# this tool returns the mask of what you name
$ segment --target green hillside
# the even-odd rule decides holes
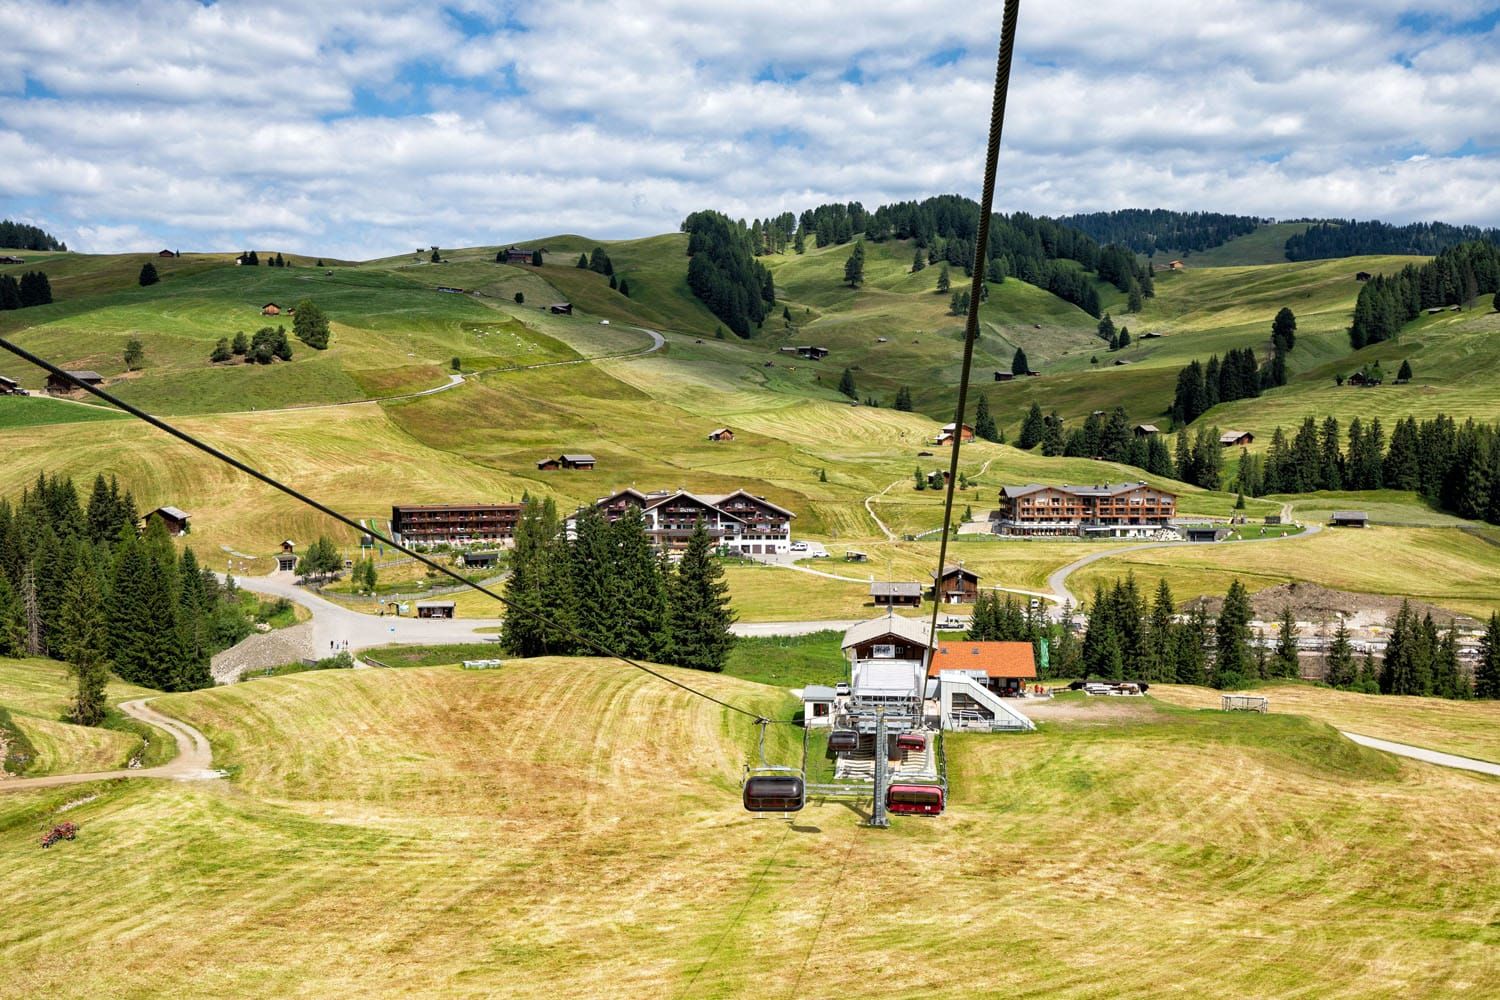
[[[1235,238],[1219,246],[1188,254],[1180,254],[1163,251],[1157,254],[1158,261],[1181,255],[1190,268],[1279,264],[1286,262],[1285,243],[1290,236],[1304,232],[1310,227],[1311,223],[1275,223],[1261,226],[1253,232]]]

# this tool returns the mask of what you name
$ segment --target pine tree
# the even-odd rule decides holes
[[[913,408],[911,394],[909,388],[903,385],[898,388],[893,406],[896,411],[910,412]]]
[[[678,666],[711,671],[722,671],[735,637],[730,629],[736,617],[729,607],[728,585],[723,581],[723,568],[713,559],[713,543],[701,519],[696,523],[671,584],[669,608],[669,640],[672,659]]]
[[[1300,660],[1298,651],[1296,622],[1290,604],[1284,606],[1279,620],[1277,642],[1273,667],[1275,677],[1296,678],[1300,676]]]
[[[1216,658],[1214,672],[1214,686],[1222,688],[1242,685],[1245,678],[1253,673],[1249,644],[1250,635],[1248,624],[1251,617],[1251,609],[1247,591],[1242,583],[1236,579],[1231,583],[1215,626]]]
[[[586,254],[581,253],[575,266],[579,269],[589,269],[589,260]]]
[[[1356,667],[1348,629],[1344,619],[1340,617],[1338,626],[1332,639],[1325,660],[1325,680],[1330,686],[1342,689],[1352,686],[1356,678]]]
[[[511,572],[506,581],[505,593],[511,607],[502,627],[501,645],[511,655],[530,657],[566,651],[566,643],[537,620],[537,616],[558,617],[562,609],[558,606],[567,592],[566,559],[560,550],[558,518],[551,498],[543,502],[529,501],[524,504],[515,531],[515,543],[510,563]]]
[[[1397,384],[1402,384],[1410,382],[1413,377],[1413,371],[1409,359],[1403,361],[1398,372],[1397,379]]]
[[[27,635],[25,609],[19,596],[11,586],[5,573],[0,572],[0,657],[19,657],[25,654]]]
[[[851,369],[845,368],[841,374],[838,386],[838,391],[847,397],[853,399],[858,399],[858,395]]]
[[[622,277],[620,280],[618,289],[621,294],[626,297],[630,297],[630,287],[628,283],[628,280]]]
[[[920,248],[918,248],[914,251],[914,255],[911,267],[911,273],[918,272],[926,267],[926,260]]]
[[[1500,612],[1493,612],[1480,642],[1478,659],[1475,666],[1475,696],[1484,699],[1500,699]]]
[[[616,649],[633,658],[664,660],[667,656],[667,594],[660,561],[653,549],[640,508],[631,504],[608,528],[612,545],[614,564],[613,574],[618,583],[622,616],[618,624]]]
[[[585,506],[575,519],[574,538],[568,548],[570,591],[571,624],[579,633],[613,649],[622,643],[628,614],[619,567],[614,546],[615,536],[600,512],[592,506]]]
[[[976,437],[987,441],[996,442],[1000,441],[1000,435],[987,400],[987,396],[980,394],[976,405],[974,429]]]
[[[127,341],[122,357],[123,362],[127,371],[136,371],[142,366],[145,354],[143,345],[140,340],[132,338]]]
[[[1171,681],[1175,679],[1176,671],[1173,664],[1173,640],[1175,605],[1170,588],[1165,578],[1160,578],[1146,629],[1147,655],[1142,670],[1144,678],[1151,681]]]
[[[1020,448],[1030,450],[1040,444],[1047,431],[1047,425],[1039,404],[1033,401],[1022,426],[1017,443]]]
[[[948,267],[945,263],[941,269],[936,284],[936,291],[941,294],[949,291],[951,286]]]
[[[1097,335],[1107,343],[1113,344],[1117,339],[1117,334],[1116,329],[1110,314],[1106,313],[1100,320],[1097,326]]]
[[[80,553],[69,580],[58,626],[58,651],[70,665],[75,679],[75,694],[69,713],[71,720],[80,725],[97,726],[104,720],[106,704],[105,690],[109,679],[107,656],[108,635],[101,581],[91,545],[81,544]]]
[[[244,332],[240,331],[235,334],[231,346],[232,353],[237,356],[243,356],[248,353],[250,344],[249,340]]]
[[[864,264],[865,254],[862,241],[858,241],[846,262],[844,270],[844,282],[853,288],[858,288],[864,281]]]
[[[1025,375],[1030,371],[1028,359],[1023,349],[1018,347],[1014,353],[1011,365],[1011,371],[1013,375]]]
[[[159,282],[160,278],[154,263],[148,261],[142,267],[138,277],[138,284],[143,287],[153,285]]]

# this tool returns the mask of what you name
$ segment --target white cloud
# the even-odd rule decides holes
[[[999,10],[950,0],[924,4],[804,0],[776,5],[676,0],[624,6],[571,0],[498,8],[478,1],[422,6],[379,0],[356,5],[149,0],[133,6],[13,0],[0,9],[0,213],[40,218],[78,249],[123,249],[129,240],[214,250],[254,245],[363,258],[428,243],[455,245],[569,231],[621,237],[673,229],[687,211],[710,206],[748,217],[850,198],[876,203],[978,187]],[[1058,1],[1024,8],[1002,160],[1001,207],[1045,213],[1154,204],[1285,216],[1332,215],[1500,224],[1500,188],[1493,184],[1500,133],[1493,109],[1500,68],[1486,57],[1500,37],[1459,32],[1485,5],[1459,0],[1205,0],[1192,5]]]

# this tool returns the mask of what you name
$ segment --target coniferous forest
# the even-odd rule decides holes
[[[550,497],[540,503],[527,499],[517,527],[505,597],[514,605],[505,620],[500,642],[511,656],[596,655],[596,648],[578,643],[568,633],[586,636],[626,657],[709,671],[721,671],[735,639],[729,629],[734,620],[714,541],[700,520],[676,565],[654,549],[639,508],[631,506],[613,523],[592,506],[582,509],[566,530]],[[544,625],[532,617],[540,614],[559,627]]]
[[[1285,244],[1287,260],[1296,261],[1382,254],[1434,256],[1461,243],[1477,240],[1500,242],[1500,230],[1468,226],[1456,226],[1440,222],[1417,223],[1401,226],[1376,221],[1326,220],[1313,225],[1304,233],[1290,236]]]
[[[749,337],[766,317],[775,301],[774,284],[769,271],[754,258],[754,249],[743,223],[735,223],[719,212],[701,211],[688,216],[682,224],[682,230],[689,234],[687,281],[693,293],[739,337]]]
[[[1500,291],[1500,244],[1487,241],[1472,241],[1446,249],[1425,265],[1408,264],[1393,276],[1377,275],[1365,283],[1358,296],[1349,333],[1351,346],[1355,349],[1398,337],[1404,325],[1425,310],[1453,306],[1473,308],[1479,295]]]
[[[58,240],[49,233],[36,226],[5,219],[0,221],[0,248],[26,250],[40,252],[59,252],[67,250],[66,244]]]
[[[210,686],[209,658],[249,634],[252,628],[233,591],[199,563],[190,547],[179,556],[159,519],[141,533],[134,499],[116,483],[97,476],[87,500],[81,500],[70,478],[42,477],[14,503],[0,498],[0,656],[47,656],[106,678],[109,669],[133,684],[176,692]]]
[[[1055,218],[1055,222],[1077,229],[1102,244],[1118,244],[1149,257],[1159,249],[1180,252],[1202,251],[1221,245],[1236,237],[1252,232],[1265,221],[1256,217],[1212,212],[1187,212],[1162,209],[1126,209],[1120,210],[1077,214]]]

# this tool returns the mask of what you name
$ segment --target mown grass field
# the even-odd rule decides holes
[[[1462,702],[1445,699],[1404,696],[1374,697],[1307,684],[1275,684],[1257,687],[1253,693],[1269,697],[1271,712],[1304,716],[1330,724],[1338,729],[1500,764],[1500,704],[1493,702]],[[1150,695],[1176,705],[1194,708],[1218,708],[1218,693],[1204,688],[1174,685],[1153,685]]]
[[[1140,702],[1092,723],[1053,722],[1031,736],[962,736],[948,741],[953,804],[938,820],[897,819],[888,832],[867,831],[849,806],[813,803],[791,823],[742,813],[735,784],[752,740],[747,722],[635,672],[593,661],[536,660],[485,673],[446,668],[309,673],[162,699],[208,734],[232,781],[205,785],[140,783],[11,794],[0,799],[2,996],[87,995],[742,996],[1160,995],[1477,996],[1500,990],[1494,955],[1500,894],[1494,781],[1396,760],[1346,743],[1324,725],[1295,717],[1195,712]],[[735,678],[692,675],[690,681],[757,711],[788,715],[796,706],[786,695]],[[70,803],[80,839],[43,853],[34,839]],[[772,759],[791,760],[793,731],[773,729]],[[945,957],[991,955],[955,970]],[[88,907],[72,905],[81,884],[89,886]]]

